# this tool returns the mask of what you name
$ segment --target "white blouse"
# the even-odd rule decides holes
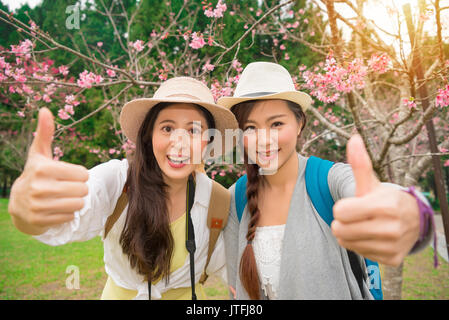
[[[131,290],[137,290],[139,294],[133,299],[148,299],[148,286],[143,277],[131,268],[128,258],[122,251],[119,240],[125,222],[128,206],[124,210],[119,218],[109,232],[107,238],[104,240],[104,229],[107,218],[112,214],[118,199],[122,192],[127,177],[128,163],[127,159],[119,160],[114,159],[96,166],[89,170],[89,178],[87,184],[90,192],[84,199],[85,203],[84,208],[74,213],[74,220],[48,229],[45,233],[33,237],[41,242],[54,246],[74,242],[86,241],[100,235],[104,243],[104,253],[105,271],[118,286]],[[207,224],[208,209],[212,187],[212,181],[204,172],[196,172],[196,183],[194,203],[191,210],[191,214],[195,232],[196,251],[194,255],[195,261],[195,278],[198,283],[206,262],[208,249],[209,231]],[[170,281],[166,287],[164,278],[152,287],[152,299],[161,299],[161,294],[170,289],[185,287],[190,287],[190,272],[189,255],[187,257],[184,265],[170,274]],[[227,278],[225,264],[225,255],[223,235],[220,234],[207,270],[209,275],[216,273],[227,283]]]
[[[253,241],[253,248],[257,266],[259,278],[263,292],[271,300],[276,300],[278,296],[281,260],[282,252],[282,246],[285,228],[285,224],[281,225],[277,225],[260,227],[256,227],[256,232]]]

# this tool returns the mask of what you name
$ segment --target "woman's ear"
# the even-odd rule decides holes
[[[298,135],[298,139],[303,129],[304,123],[304,119],[301,119],[298,123],[299,127],[297,137]]]

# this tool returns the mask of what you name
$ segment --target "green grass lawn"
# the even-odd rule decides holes
[[[74,243],[56,247],[49,246],[39,242],[30,236],[24,234],[15,229],[7,212],[7,199],[0,199],[0,299],[99,299],[107,277],[104,269],[103,256],[103,247],[101,239],[97,237],[89,241],[81,243]],[[430,247],[418,254],[407,257],[404,264],[403,287],[403,299],[449,299],[449,264],[440,258],[441,264],[437,270],[432,267],[433,250]],[[228,299],[226,286],[218,278],[212,277],[206,282],[205,291],[209,299]],[[76,266],[79,270],[80,289],[68,289],[65,282],[73,273],[66,273],[68,266]]]
[[[103,245],[100,236],[86,242],[74,243],[55,247],[46,245],[19,231],[13,226],[10,216],[7,211],[8,199],[0,199],[0,299],[99,299],[107,278],[104,267],[103,258]],[[226,286],[217,277],[210,277],[205,286],[205,292],[209,299],[228,299]],[[75,265],[79,271],[79,289],[68,289],[65,281],[73,275],[73,270],[67,268]]]

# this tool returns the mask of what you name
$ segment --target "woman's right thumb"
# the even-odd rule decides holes
[[[53,157],[52,148],[52,144],[53,136],[55,128],[53,116],[51,112],[48,108],[43,107],[39,110],[38,119],[38,123],[35,136],[29,151],[30,154],[34,154],[38,153],[51,159]]]

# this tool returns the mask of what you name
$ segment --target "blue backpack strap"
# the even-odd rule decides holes
[[[364,258],[368,273],[370,288],[369,290],[373,296],[374,300],[383,300],[383,295],[381,281],[380,270],[379,265],[377,262]]]
[[[315,208],[325,222],[330,226],[333,220],[333,210],[332,210],[334,203],[332,196],[329,189],[327,177],[330,169],[334,163],[328,160],[321,159],[314,156],[310,156],[307,162],[305,173],[306,186],[307,192]]]
[[[239,221],[240,223],[243,213],[244,209],[247,203],[247,196],[246,192],[247,184],[247,175],[245,174],[237,180],[235,188],[235,199],[237,215]]]

